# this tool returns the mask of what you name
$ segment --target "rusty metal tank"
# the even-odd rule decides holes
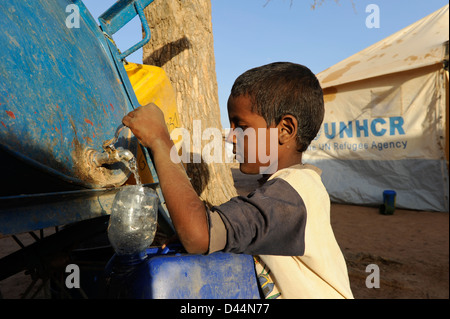
[[[74,221],[105,214],[111,201],[101,202],[105,198],[112,199],[112,192],[107,197],[105,189],[113,189],[125,183],[131,174],[119,155],[119,161],[103,160],[106,149],[104,143],[114,137],[124,115],[139,105],[124,66],[124,58],[145,44],[150,39],[150,31],[142,10],[154,0],[119,0],[95,21],[81,0],[1,0],[0,5],[0,132],[1,202],[0,223],[7,226],[15,218],[14,226],[0,228],[0,234],[42,228],[49,225]],[[139,16],[145,33],[142,41],[122,53],[115,46],[112,35],[135,16]],[[115,147],[126,152],[125,157],[135,155],[142,150],[127,128],[118,134]],[[22,226],[27,218],[32,223],[39,220],[39,225]],[[52,212],[52,203],[58,202],[58,212]],[[77,219],[72,216],[85,214]],[[64,215],[69,216],[63,220],[59,218]],[[92,205],[86,206],[89,199]]]
[[[4,0],[0,5],[0,77],[0,164],[2,168],[2,186],[1,195],[6,195],[116,186],[124,183],[131,173],[120,163],[97,166],[89,159],[93,152],[103,152],[102,144],[106,140],[111,139],[123,116],[132,109],[136,99],[127,79],[120,56],[85,7],[82,1],[73,0],[40,0],[26,1]],[[141,5],[139,1],[121,1],[121,5],[102,18],[106,28],[118,28],[114,19],[126,17],[127,5],[132,10]],[[126,135],[119,138],[119,144],[135,153],[136,141]]]

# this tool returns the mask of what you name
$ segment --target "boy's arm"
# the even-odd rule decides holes
[[[149,104],[140,107],[131,112],[122,119],[123,124],[130,128],[133,133],[143,146],[150,148],[152,152],[154,164],[156,168],[158,175],[162,192],[163,192],[167,207],[178,236],[186,251],[190,253],[204,253],[208,251],[209,243],[209,232],[205,206],[196,193],[189,180],[181,163],[174,163],[171,159],[170,151],[174,145],[171,139],[164,120],[164,116],[160,109],[154,104]]]

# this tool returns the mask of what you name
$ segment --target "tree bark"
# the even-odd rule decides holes
[[[200,120],[201,126],[202,131],[208,128],[218,128],[222,132],[218,99],[218,91],[216,78],[210,1],[200,0],[167,0],[163,1],[155,1],[144,10],[151,30],[151,40],[143,49],[143,62],[147,64],[162,67],[170,79],[176,93],[177,105],[180,123],[186,129],[193,135],[194,120]],[[210,205],[218,205],[237,195],[230,169],[230,164],[226,164],[223,159],[224,153],[223,140],[222,145],[222,163],[207,163],[202,159],[201,163],[193,163],[192,159],[198,159],[198,154],[192,154],[190,163],[185,164],[187,173],[200,198]],[[210,141],[202,141],[201,151],[206,144]],[[194,145],[192,139],[190,145]]]

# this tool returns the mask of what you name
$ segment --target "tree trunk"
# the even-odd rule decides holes
[[[176,93],[178,113],[181,126],[188,130],[193,137],[194,120],[202,120],[196,123],[197,127],[200,122],[202,132],[207,128],[221,129],[217,82],[216,78],[210,1],[200,0],[165,0],[163,1],[155,1],[145,9],[145,13],[151,29],[151,41],[143,48],[143,62],[147,64],[162,67],[170,79]],[[185,165],[187,173],[200,198],[210,205],[218,205],[237,195],[230,169],[230,164],[226,164],[222,157],[222,163],[207,163],[203,160],[199,163],[193,163],[192,159],[198,159],[198,147],[191,158],[191,162]],[[210,141],[202,141],[201,151],[206,144]],[[224,157],[223,139],[221,140],[222,152]],[[191,140],[190,145],[196,143]]]

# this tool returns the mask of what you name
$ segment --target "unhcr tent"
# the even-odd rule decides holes
[[[390,189],[397,191],[396,206],[400,208],[437,211],[448,211],[448,69],[449,5],[318,74],[318,78],[324,90],[325,112],[324,122],[318,135],[305,154],[305,161],[322,168],[324,183],[333,202],[369,205],[381,205],[383,190]]]

